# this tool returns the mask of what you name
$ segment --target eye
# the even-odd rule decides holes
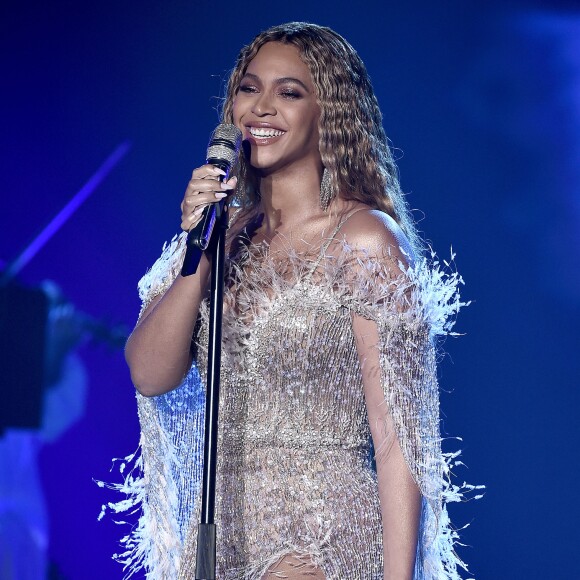
[[[239,92],[248,93],[254,93],[258,92],[258,88],[253,85],[247,84],[241,84],[239,88]]]
[[[281,90],[279,94],[284,98],[291,100],[299,99],[302,95],[297,91],[294,89],[290,88],[286,88]]]

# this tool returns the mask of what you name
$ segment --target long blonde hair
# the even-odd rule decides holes
[[[319,122],[319,149],[323,165],[330,172],[333,194],[362,202],[373,208],[386,212],[400,225],[415,251],[421,251],[422,242],[416,230],[412,216],[399,184],[398,173],[382,124],[382,115],[364,64],[352,46],[341,36],[329,28],[309,23],[292,22],[272,27],[256,36],[252,42],[241,50],[228,82],[222,115],[223,122],[233,123],[233,103],[249,64],[263,45],[269,42],[279,42],[295,46],[311,73],[321,111]],[[238,222],[248,222],[257,213],[260,201],[257,176],[243,154],[237,171],[239,180],[236,203],[241,209]]]

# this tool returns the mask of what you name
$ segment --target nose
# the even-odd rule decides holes
[[[275,115],[277,112],[272,99],[272,95],[265,91],[258,96],[254,103],[252,107],[252,112],[257,116]]]

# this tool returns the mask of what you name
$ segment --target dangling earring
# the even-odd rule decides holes
[[[324,167],[320,188],[320,205],[323,211],[327,211],[328,207],[333,196],[331,177],[330,173],[326,167]]]

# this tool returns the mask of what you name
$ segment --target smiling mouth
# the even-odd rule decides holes
[[[265,139],[282,136],[285,132],[285,131],[274,129],[269,128],[265,128],[249,127],[248,130],[251,136],[258,139]]]

